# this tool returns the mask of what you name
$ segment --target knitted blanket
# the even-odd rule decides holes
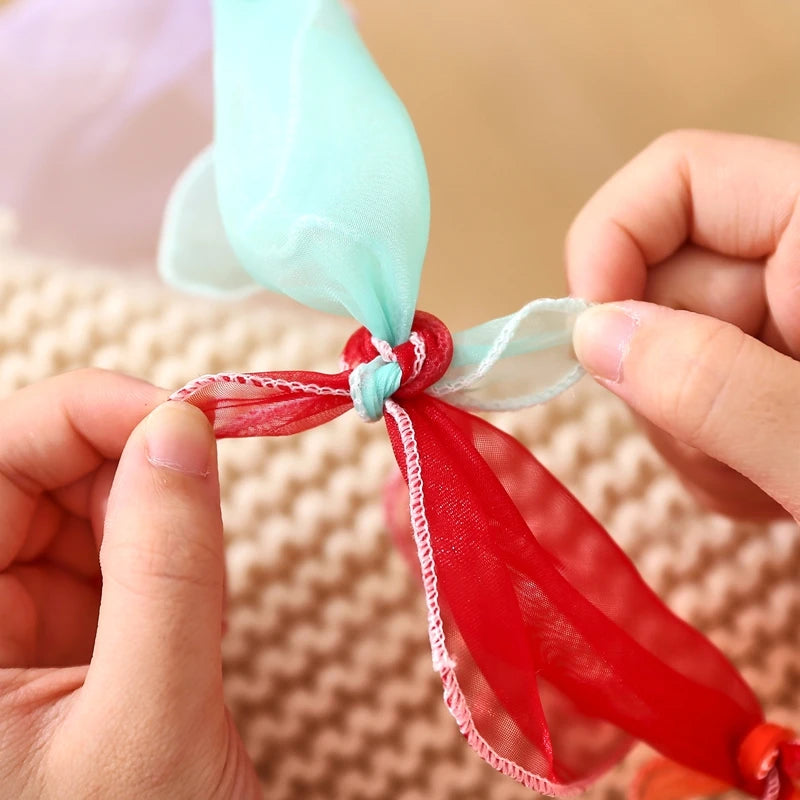
[[[227,699],[271,800],[523,800],[533,794],[490,768],[466,745],[441,701],[441,685],[430,664],[424,604],[418,582],[385,533],[380,492],[394,464],[384,429],[349,413],[322,428],[284,439],[221,441],[220,463],[229,570],[229,629],[224,641]],[[524,441],[611,531],[650,583],[674,610],[707,633],[739,667],[760,696],[770,720],[800,728],[800,581],[800,532],[793,523],[741,524],[699,510],[659,459],[618,401],[588,380],[544,407],[492,419]],[[15,252],[0,242],[0,391],[4,394],[49,375],[88,365],[123,371],[173,389],[204,372],[297,368],[336,371],[339,351],[354,325],[269,299],[227,305],[180,296],[143,277],[80,269]],[[619,797],[645,753],[641,747],[589,792],[589,798]]]

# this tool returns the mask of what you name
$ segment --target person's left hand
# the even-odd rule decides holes
[[[84,369],[32,385],[0,402],[0,798],[231,798],[261,797],[257,777],[223,703],[220,649],[224,590],[224,554],[214,436],[202,412],[182,403],[165,403],[166,392],[143,382],[108,372]]]

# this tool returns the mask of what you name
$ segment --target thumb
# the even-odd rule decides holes
[[[687,311],[678,311],[642,302],[628,302],[594,306],[577,319],[573,338],[576,355],[588,372],[651,422],[679,440],[702,451],[745,475],[796,517],[800,518],[800,459],[797,454],[800,441],[800,363],[772,349],[728,323]]]
[[[110,493],[100,553],[103,587],[95,649],[86,684],[86,690],[113,688],[135,698],[139,711],[150,710],[157,717],[164,708],[205,706],[221,695],[221,638],[224,572],[223,539],[215,442],[211,427],[201,411],[187,404],[169,401],[152,412],[133,432],[122,454]]]

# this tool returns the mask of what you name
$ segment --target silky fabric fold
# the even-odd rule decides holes
[[[397,363],[403,376],[398,389],[385,403],[385,420],[395,456],[409,489],[410,526],[426,597],[433,662],[443,681],[445,701],[471,746],[495,767],[535,790],[558,795],[583,787],[619,760],[636,739],[644,740],[672,760],[725,784],[753,792],[754,785],[737,763],[739,743],[764,721],[758,700],[730,663],[708,640],[669,611],[642,580],[627,557],[577,500],[519,442],[484,420],[427,393],[446,371],[453,353],[449,332],[434,316],[418,313],[413,323],[416,339],[388,352],[363,328],[345,346],[343,371],[332,375],[299,371],[203,376],[172,396],[204,410],[219,437],[290,434],[324,423],[354,406],[350,391],[352,371],[378,357]]]

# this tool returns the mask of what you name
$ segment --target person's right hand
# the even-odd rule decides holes
[[[653,442],[697,496],[714,509],[737,517],[763,518],[789,513],[800,521],[800,311],[800,146],[784,142],[705,131],[680,131],[660,138],[607,182],[578,215],[568,237],[566,259],[571,292],[601,304],[580,316],[574,339],[576,354],[590,373],[630,405],[644,420]]]

